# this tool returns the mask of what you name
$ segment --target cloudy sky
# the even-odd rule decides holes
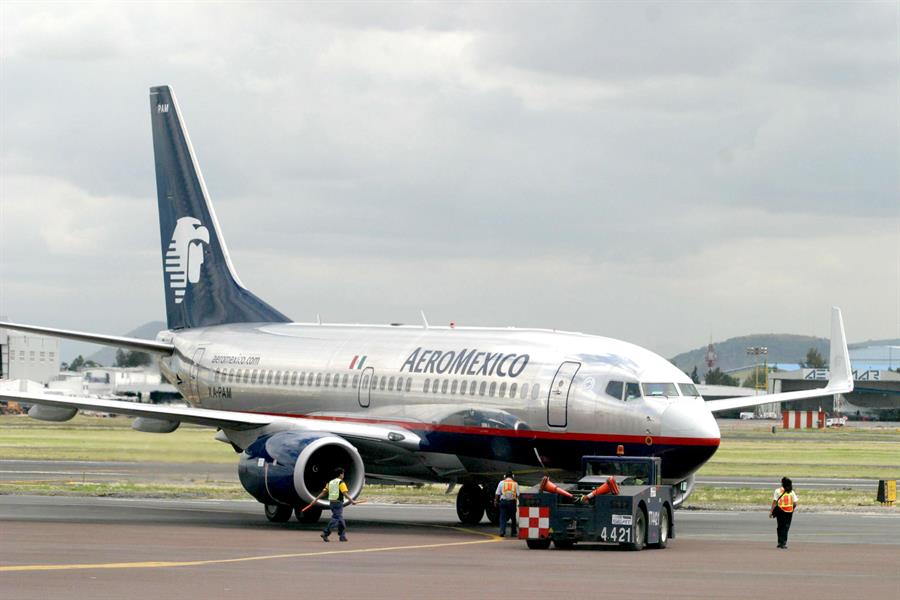
[[[248,288],[297,321],[416,322],[421,308],[433,323],[533,326],[595,333],[634,341],[666,356],[733,335],[772,332],[829,335],[829,306],[841,305],[850,341],[900,336],[900,116],[900,10],[896,2],[493,4],[163,4],[1,3],[0,20],[0,312],[15,321],[116,334],[165,315],[147,88],[168,83],[175,89],[236,267]]]

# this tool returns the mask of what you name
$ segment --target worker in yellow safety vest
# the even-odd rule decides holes
[[[346,528],[346,524],[343,515],[344,499],[346,498],[352,504],[357,504],[356,500],[350,497],[348,487],[344,481],[345,473],[344,468],[338,468],[335,472],[335,476],[325,487],[316,498],[318,499],[327,495],[331,512],[331,518],[328,525],[320,536],[326,543],[333,528],[337,528],[340,542],[344,542],[348,541],[345,534]]]
[[[790,528],[793,515],[797,508],[798,504],[798,496],[793,490],[791,478],[783,477],[781,481],[781,487],[777,488],[773,495],[773,500],[770,511],[770,518],[775,518],[777,521],[777,547],[783,549],[787,549],[787,544],[788,532]]]
[[[507,471],[504,479],[499,482],[495,494],[495,503],[499,504],[499,534],[501,537],[505,536],[507,521],[511,520],[510,532],[512,537],[517,537],[517,500],[519,493],[519,488],[512,471]]]

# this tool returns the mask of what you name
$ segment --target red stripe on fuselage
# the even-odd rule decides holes
[[[640,435],[589,433],[554,432],[530,430],[517,430],[460,426],[444,425],[410,421],[370,419],[362,418],[260,412],[238,411],[273,416],[380,425],[391,425],[416,431],[432,431],[473,435],[487,435],[529,439],[539,439],[631,443],[645,443],[646,436]],[[652,439],[655,445],[709,446],[720,446],[720,438],[701,438],[656,436]]]

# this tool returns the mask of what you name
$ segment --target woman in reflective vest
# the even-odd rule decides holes
[[[783,549],[787,549],[787,540],[793,514],[798,506],[798,499],[797,494],[793,491],[791,478],[783,477],[781,481],[781,487],[777,488],[773,495],[773,500],[770,512],[770,518],[775,518],[777,521],[777,547]]]

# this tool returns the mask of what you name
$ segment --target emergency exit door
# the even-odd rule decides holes
[[[369,407],[371,395],[371,388],[373,384],[374,370],[372,367],[366,367],[361,374],[358,390],[358,401],[360,406],[364,408]]]
[[[549,391],[547,409],[547,421],[549,426],[554,427],[567,427],[567,413],[568,399],[573,379],[580,367],[580,363],[574,362],[564,362],[559,367],[554,378]]]
[[[205,351],[205,348],[201,348],[195,351],[190,369],[189,384],[189,390],[190,400],[193,405],[199,402],[199,394],[200,390],[199,383],[199,377],[200,363]]]

